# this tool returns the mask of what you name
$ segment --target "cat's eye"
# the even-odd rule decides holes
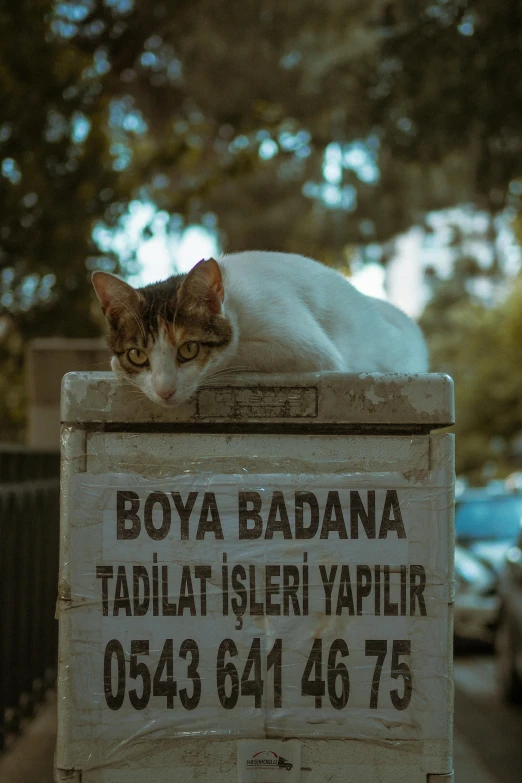
[[[178,355],[181,361],[185,362],[195,358],[199,352],[199,343],[195,341],[188,341],[180,346],[178,350]]]
[[[127,357],[131,363],[137,366],[143,366],[148,363],[148,359],[147,354],[143,351],[137,348],[132,348],[127,351]]]

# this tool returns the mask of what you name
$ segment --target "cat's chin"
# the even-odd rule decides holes
[[[147,393],[147,396],[151,402],[165,409],[173,409],[180,406],[184,404],[189,400],[191,395],[180,397],[174,397],[167,400],[156,396],[152,396]]]
[[[158,397],[154,397],[147,395],[150,401],[154,404],[167,409],[174,408],[178,406],[183,403],[183,401],[170,399],[166,400]]]

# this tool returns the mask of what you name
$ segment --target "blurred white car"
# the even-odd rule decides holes
[[[464,639],[492,642],[499,617],[500,599],[498,593],[498,578],[508,551],[519,535],[522,516],[522,494],[501,492],[496,489],[465,490],[457,500],[455,522],[456,534],[455,570],[456,576],[455,605],[455,636]]]
[[[474,555],[462,547],[457,545],[455,551],[455,590],[454,613],[454,635],[459,639],[481,641],[489,643],[493,641],[495,627],[500,607],[500,600],[497,593],[497,575],[492,569]]]

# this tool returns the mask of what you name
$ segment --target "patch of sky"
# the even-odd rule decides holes
[[[312,197],[320,199],[327,205],[333,208],[339,208],[346,211],[353,211],[357,205],[357,193],[355,188],[348,184],[341,187],[343,175],[343,168],[346,168],[343,149],[339,143],[330,143],[325,150],[322,172],[325,183],[320,184],[306,183],[303,193]]]
[[[39,290],[39,298],[44,301],[50,300],[52,293],[52,289],[56,281],[56,275],[50,273],[43,276],[40,281]]]
[[[109,71],[110,71],[111,67],[108,57],[107,50],[103,47],[98,47],[95,51],[93,55],[93,66],[95,71],[97,75],[103,75]]]
[[[111,9],[121,15],[124,15],[129,13],[133,10],[134,6],[133,0],[104,0],[104,4]]]
[[[357,192],[355,188],[351,185],[345,185],[341,190],[341,208],[346,211],[354,211],[357,206]]]
[[[158,74],[164,74],[172,82],[176,82],[180,80],[182,75],[182,63],[175,55],[173,47],[163,41],[159,35],[153,35],[145,43],[144,50],[140,58],[140,63],[142,67],[150,69]]]
[[[436,268],[441,277],[450,277],[455,262],[459,257],[466,256],[474,258],[482,269],[486,272],[496,258],[504,274],[508,277],[518,274],[522,265],[521,251],[514,235],[510,219],[506,213],[499,214],[494,220],[494,232],[491,232],[491,219],[487,212],[477,209],[472,205],[464,204],[454,208],[430,213],[425,217],[429,232],[424,234],[422,244],[422,255],[424,265],[432,266]]]
[[[131,201],[127,211],[120,220],[116,228],[112,229],[101,223],[97,224],[93,231],[93,239],[101,251],[105,253],[114,252],[124,263],[131,258],[133,249],[139,244],[144,230],[153,218],[156,212],[154,205],[150,203]]]
[[[89,256],[86,260],[86,268],[90,271],[100,270],[107,272],[111,272],[115,271],[116,263],[113,257],[107,256],[98,256]]]
[[[116,129],[121,129],[138,134],[146,133],[147,125],[141,113],[134,105],[134,98],[128,94],[124,96],[112,100],[110,105],[109,114],[109,127]]]
[[[466,14],[458,26],[458,30],[460,34],[469,37],[473,35],[475,31],[474,16],[471,14]]]
[[[123,171],[128,167],[132,159],[132,153],[130,148],[127,145],[117,142],[110,145],[110,152],[114,159],[113,162],[113,169],[117,171]]]
[[[67,3],[63,2],[56,4],[54,10],[56,14],[72,22],[82,22],[94,8],[94,0],[85,0],[77,1]]]
[[[376,184],[379,180],[380,174],[377,162],[378,146],[378,139],[375,137],[370,137],[366,140],[359,140],[343,146],[342,153],[342,168],[353,171],[360,181],[369,184]]]
[[[250,145],[250,141],[246,135],[238,135],[229,145],[229,152],[235,152],[239,150],[246,149]]]
[[[319,198],[319,191],[320,185],[312,181],[308,181],[303,184],[302,188],[302,192],[306,197],[311,198]]]
[[[10,181],[10,182],[15,185],[20,183],[22,177],[21,172],[16,162],[13,158],[7,157],[2,160],[1,167],[1,172],[3,177]]]
[[[302,159],[308,157],[311,153],[311,147],[308,145],[304,145],[295,150],[295,153],[294,153],[296,157]]]
[[[298,65],[302,58],[302,54],[297,50],[292,50],[281,58],[280,65],[284,68],[289,70],[293,68]]]
[[[91,121],[86,115],[81,112],[76,112],[72,115],[71,122],[71,140],[76,144],[82,144],[87,138],[91,128]]]
[[[53,19],[50,26],[53,33],[58,36],[65,39],[70,39],[74,37],[78,32],[78,28],[75,24],[65,21],[61,19]]]
[[[328,183],[319,183],[308,181],[303,185],[302,192],[307,197],[322,201],[328,207],[341,209],[345,211],[355,211],[357,204],[357,193],[355,188],[350,185],[346,185],[341,188],[337,185]]]
[[[150,51],[144,51],[140,58],[140,62],[142,66],[147,67],[154,67],[159,61],[157,56],[154,52]]]
[[[32,306],[38,298],[37,291],[39,285],[40,279],[38,275],[34,274],[25,277],[21,283],[19,293],[20,309],[26,311]]]
[[[495,225],[497,232],[497,252],[501,260],[501,264],[504,271],[508,276],[513,277],[519,274],[522,266],[522,254],[520,245],[513,229],[512,217],[508,209],[505,212],[495,217]]]
[[[383,255],[383,249],[381,245],[376,242],[370,243],[364,246],[363,251],[364,258],[368,261],[374,263],[378,263],[382,261]]]
[[[327,146],[324,154],[323,175],[326,181],[332,185],[338,185],[342,180],[342,153],[340,145],[336,143],[332,143]]]
[[[430,18],[435,19],[444,26],[450,25],[456,18],[459,11],[459,3],[451,3],[446,0],[437,0],[436,2],[426,8],[425,13]]]
[[[163,279],[173,274],[185,272],[201,259],[216,256],[219,252],[216,231],[216,217],[210,213],[204,216],[202,225],[192,225],[185,228],[181,217],[176,215],[170,216],[165,211],[158,211],[152,202],[133,201],[115,229],[110,229],[100,223],[93,232],[93,239],[103,253],[113,252],[120,258],[123,268],[131,259],[136,258],[137,264],[137,271],[126,277],[132,285],[143,285]]]
[[[278,140],[280,146],[287,151],[295,151],[301,147],[308,145],[311,138],[310,133],[304,130],[302,130],[296,133],[283,132],[279,135]]]
[[[333,185],[339,185],[342,179],[342,171],[341,166],[331,162],[326,161],[323,166],[323,175],[327,182]]]
[[[259,147],[258,153],[259,157],[265,160],[269,160],[274,157],[278,153],[279,149],[278,145],[273,139],[269,138],[265,138],[261,143]]]
[[[303,158],[308,156],[312,152],[309,143],[311,137],[309,131],[301,130],[296,133],[285,131],[281,132],[275,141],[267,130],[263,130],[256,133],[256,139],[261,142],[258,151],[259,157],[265,160],[269,160],[275,156],[281,149],[287,152],[293,152],[297,158]]]
[[[361,250],[358,256],[351,264],[351,275],[349,279],[352,284],[360,291],[365,294],[382,299],[387,299],[385,284],[386,280],[386,272],[382,265],[372,258],[367,253],[368,246]]]
[[[202,224],[205,229],[211,233],[217,231],[217,216],[213,213],[209,212],[204,214],[202,218]]]
[[[142,134],[146,132],[147,128],[147,124],[143,118],[141,112],[137,110],[133,110],[124,117],[122,125],[125,130],[137,134]]]
[[[176,213],[171,215],[169,220],[168,229],[169,233],[179,233],[183,231],[185,223],[182,215]]]

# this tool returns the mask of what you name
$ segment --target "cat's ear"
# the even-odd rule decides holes
[[[100,271],[94,271],[92,277],[92,282],[97,296],[102,307],[104,313],[111,310],[128,307],[134,308],[140,303],[140,294],[131,286],[119,278],[112,274]]]
[[[215,259],[212,258],[198,262],[188,274],[181,286],[181,292],[183,297],[193,301],[196,306],[203,304],[216,313],[220,313],[224,299],[224,288],[222,274],[219,265]]]

